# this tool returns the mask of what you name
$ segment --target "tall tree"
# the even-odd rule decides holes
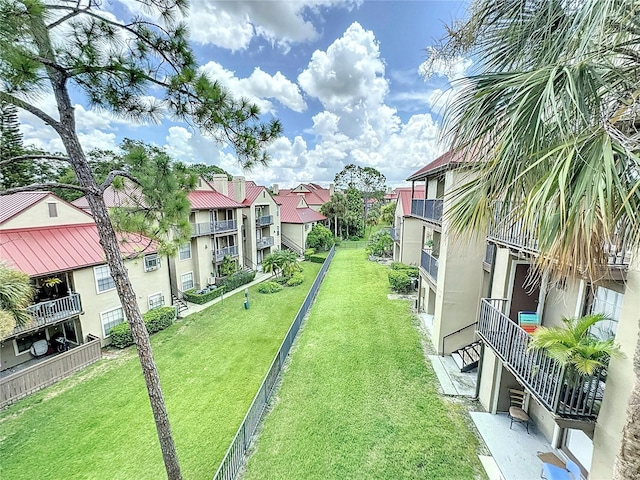
[[[340,172],[335,175],[334,180],[335,186],[345,189],[353,188],[359,191],[363,199],[362,216],[364,222],[370,205],[370,199],[380,199],[384,195],[386,178],[385,176],[373,167],[363,167],[353,164],[349,164]]]
[[[347,212],[347,199],[345,195],[339,192],[337,192],[331,196],[329,201],[321,206],[320,210],[322,214],[330,218],[333,218],[334,236],[338,238],[339,226],[339,220],[343,219]]]
[[[90,105],[128,118],[158,122],[165,113],[176,119],[188,121],[234,146],[240,161],[244,166],[269,163],[263,147],[279,135],[281,128],[279,122],[260,123],[258,107],[244,100],[236,101],[223,88],[200,71],[188,43],[186,27],[177,19],[188,12],[185,0],[141,0],[139,6],[148,18],[136,17],[127,22],[116,20],[111,12],[104,9],[101,1],[45,3],[39,0],[0,0],[0,100],[33,114],[57,133],[67,154],[66,160],[73,169],[80,185],[63,185],[47,182],[8,190],[3,193],[32,189],[46,189],[63,186],[81,191],[86,197],[95,220],[101,243],[137,348],[147,388],[168,479],[181,479],[181,473],[157,370],[148,337],[118,244],[117,238],[103,199],[103,193],[119,175],[135,183],[137,179],[124,170],[112,171],[101,184],[96,181],[79,140],[71,91],[77,96],[82,94]],[[38,95],[43,93],[53,95],[57,113],[53,116],[41,109]],[[147,18],[159,19],[155,24]]]
[[[460,231],[484,232],[496,209],[496,201],[502,200],[527,229],[537,235],[540,253],[538,260],[540,268],[562,276],[585,268],[590,278],[599,279],[606,260],[603,245],[616,243],[618,235],[628,237],[636,252],[640,242],[640,124],[638,113],[640,109],[640,4],[635,0],[587,0],[576,2],[556,0],[513,0],[505,1],[477,0],[472,3],[467,20],[453,24],[443,42],[431,50],[430,66],[453,61],[468,53],[482,60],[477,73],[458,82],[460,94],[447,110],[445,122],[453,149],[484,160],[476,164],[477,178],[456,191],[457,198],[450,212],[453,224]],[[640,343],[639,336],[633,362],[636,379],[631,392],[621,446],[614,468],[615,479],[640,478]]]

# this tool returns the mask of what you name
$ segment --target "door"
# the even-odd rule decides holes
[[[540,286],[538,278],[533,285],[528,278],[531,266],[531,264],[515,264],[515,271],[512,290],[509,317],[514,322],[518,323],[518,312],[522,311],[537,312],[540,294]]]

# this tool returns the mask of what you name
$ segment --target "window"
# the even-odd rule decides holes
[[[181,289],[183,292],[188,290],[194,288],[193,272],[189,272],[182,275],[181,276]]]
[[[148,296],[148,300],[149,310],[150,310],[164,306],[164,298],[161,292],[157,292],[159,293],[153,294]]]
[[[120,307],[114,309],[103,312],[100,314],[102,325],[104,338],[108,337],[111,329],[115,326],[125,321],[123,311],[124,310]]]
[[[14,350],[16,355],[27,353],[30,349],[33,343],[40,340],[47,340],[44,329],[43,330],[24,337],[15,338],[14,343]]]
[[[279,224],[276,228],[276,235],[279,236],[280,236],[280,228]]]
[[[614,337],[617,330],[617,325],[619,320],[624,294],[602,287],[597,287],[595,293],[591,310],[591,313],[602,313],[610,319],[598,323],[591,328],[591,333],[604,340]]]
[[[54,202],[48,202],[48,213],[50,218],[53,218],[58,217],[57,206],[58,205]]]
[[[159,269],[161,265],[161,263],[160,258],[158,254],[151,254],[149,255],[145,255],[144,260],[144,264],[145,272],[153,271]]]
[[[102,293],[111,290],[115,288],[115,283],[113,279],[110,274],[110,269],[108,265],[104,265],[102,266],[94,267],[94,274],[98,293]]]
[[[187,242],[179,246],[179,260],[187,260],[191,258],[191,242]]]

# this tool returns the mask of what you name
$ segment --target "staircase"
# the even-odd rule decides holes
[[[184,311],[188,310],[188,305],[185,301],[174,294],[171,295],[172,301],[172,305],[177,307],[177,316],[180,317],[180,314]]]
[[[461,372],[468,372],[478,367],[478,363],[480,356],[481,346],[479,341],[476,341],[459,349],[451,353],[451,357],[460,369]]]
[[[304,255],[304,249],[291,239],[285,235],[281,233],[281,244],[293,251],[297,254],[300,255]]]

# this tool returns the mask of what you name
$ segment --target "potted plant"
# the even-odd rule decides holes
[[[62,282],[61,278],[55,277],[49,277],[41,280],[40,282],[43,286],[48,297],[52,298],[56,298],[59,296],[58,287]]]

